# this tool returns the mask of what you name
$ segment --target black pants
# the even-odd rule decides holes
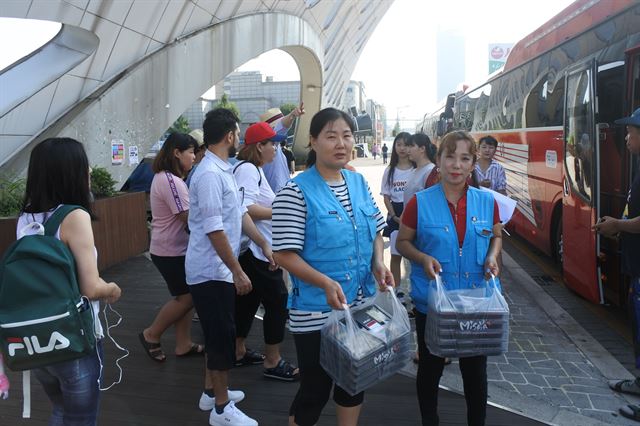
[[[253,319],[261,302],[266,310],[263,321],[264,340],[266,344],[272,345],[281,343],[284,337],[284,330],[288,314],[287,307],[288,295],[281,268],[274,271],[269,271],[269,264],[254,257],[249,249],[239,257],[239,264],[252,282],[252,291],[244,296],[236,296],[236,337],[246,338],[251,328]]]
[[[296,347],[297,357],[300,373],[300,386],[290,408],[289,415],[294,417],[296,424],[300,426],[312,426],[316,424],[324,407],[328,401],[332,385],[334,388],[333,399],[337,405],[344,407],[354,407],[362,404],[364,397],[364,392],[352,396],[339,386],[334,384],[332,380],[325,371],[320,364],[320,353],[321,331],[314,332],[293,334]]]
[[[417,311],[415,316],[418,345],[419,360],[416,385],[419,404],[422,417],[422,426],[436,426],[440,423],[437,411],[439,382],[444,368],[444,359],[431,354],[426,346],[425,339],[425,333],[426,315]],[[459,363],[462,376],[467,409],[467,422],[469,426],[484,426],[486,417],[487,395],[487,356],[476,356],[474,357],[460,358]]]

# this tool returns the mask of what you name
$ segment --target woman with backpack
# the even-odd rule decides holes
[[[252,292],[241,296],[236,294],[236,367],[262,363],[264,377],[284,381],[295,381],[298,377],[298,368],[282,358],[280,354],[280,344],[283,340],[288,313],[287,308],[287,289],[284,282],[282,268],[272,268],[260,247],[244,235],[239,260],[240,264],[252,283]],[[264,239],[270,243],[272,239],[272,205],[275,195],[265,177],[262,166],[273,161],[276,156],[276,133],[267,122],[257,122],[246,129],[245,141],[237,156],[239,161],[233,169],[242,202]],[[261,302],[264,307],[263,331],[265,346],[265,355],[246,347],[245,342],[251,328],[252,321]]]
[[[139,339],[148,356],[156,362],[163,362],[167,359],[162,349],[160,341],[163,334],[171,325],[175,326],[176,335],[175,354],[179,357],[204,354],[204,347],[191,341],[191,323],[193,316],[193,301],[186,282],[185,265],[185,258],[189,237],[187,226],[189,211],[189,197],[188,188],[183,179],[187,176],[193,165],[198,144],[191,135],[173,132],[166,140],[157,154],[152,167],[155,174],[151,185],[150,200],[152,216],[150,250],[151,260],[162,275],[173,298],[164,304],[149,327],[145,328],[139,335]]]
[[[49,424],[54,425],[96,425],[100,390],[99,380],[103,355],[101,342],[103,331],[98,315],[100,309],[99,302],[114,303],[120,298],[121,290],[114,282],[105,282],[99,275],[91,221],[93,217],[91,212],[90,171],[88,159],[81,143],[71,138],[49,138],[38,144],[31,153],[27,178],[25,198],[17,226],[17,233],[20,237],[40,227],[36,224],[45,224],[57,209],[64,205],[72,205],[81,207],[67,214],[62,221],[55,236],[68,246],[75,260],[80,293],[91,301],[94,320],[94,331],[97,341],[95,348],[90,354],[70,361],[66,361],[35,369],[34,374],[40,382],[53,405],[53,411]]]

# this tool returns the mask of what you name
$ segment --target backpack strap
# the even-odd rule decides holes
[[[233,169],[234,174],[239,167],[244,164],[253,164],[256,169],[259,175],[259,179],[258,186],[261,186],[262,178],[262,173],[260,173],[259,167],[256,165],[252,163],[245,160],[242,160],[235,165]]]
[[[54,236],[61,223],[68,214],[74,210],[81,209],[87,211],[83,207],[76,205],[62,205],[47,219],[44,225],[45,229],[45,235],[50,236]]]

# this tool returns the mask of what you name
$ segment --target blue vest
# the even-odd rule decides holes
[[[471,187],[467,191],[466,231],[462,248],[460,248],[454,222],[441,184],[416,193],[418,209],[417,226],[414,244],[417,249],[435,258],[442,266],[441,278],[447,290],[474,288],[485,285],[484,276],[484,264],[486,255],[489,248],[493,225],[494,199],[491,194]],[[412,262],[411,267],[412,298],[419,312],[427,313],[428,299],[428,286],[431,280],[427,277],[422,266]]]
[[[377,209],[370,197],[366,180],[359,174],[344,170],[342,174],[346,182],[353,211],[352,219],[314,166],[293,179],[301,190],[305,200],[307,212],[306,217],[304,246],[300,255],[310,266],[341,284],[348,303],[352,303],[357,296],[358,288],[362,287],[365,297],[375,294],[375,283],[371,270],[371,262],[376,231],[376,219]],[[292,274],[292,290],[289,296],[289,308],[312,311],[326,311],[331,309],[327,302],[324,290],[301,280]]]

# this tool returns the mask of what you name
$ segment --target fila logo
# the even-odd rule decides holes
[[[15,356],[16,351],[26,349],[28,355],[40,354],[50,352],[57,350],[64,349],[70,346],[70,340],[55,330],[51,335],[48,344],[43,347],[41,346],[37,336],[18,338],[8,338],[7,341],[9,342],[8,349],[9,356]]]

